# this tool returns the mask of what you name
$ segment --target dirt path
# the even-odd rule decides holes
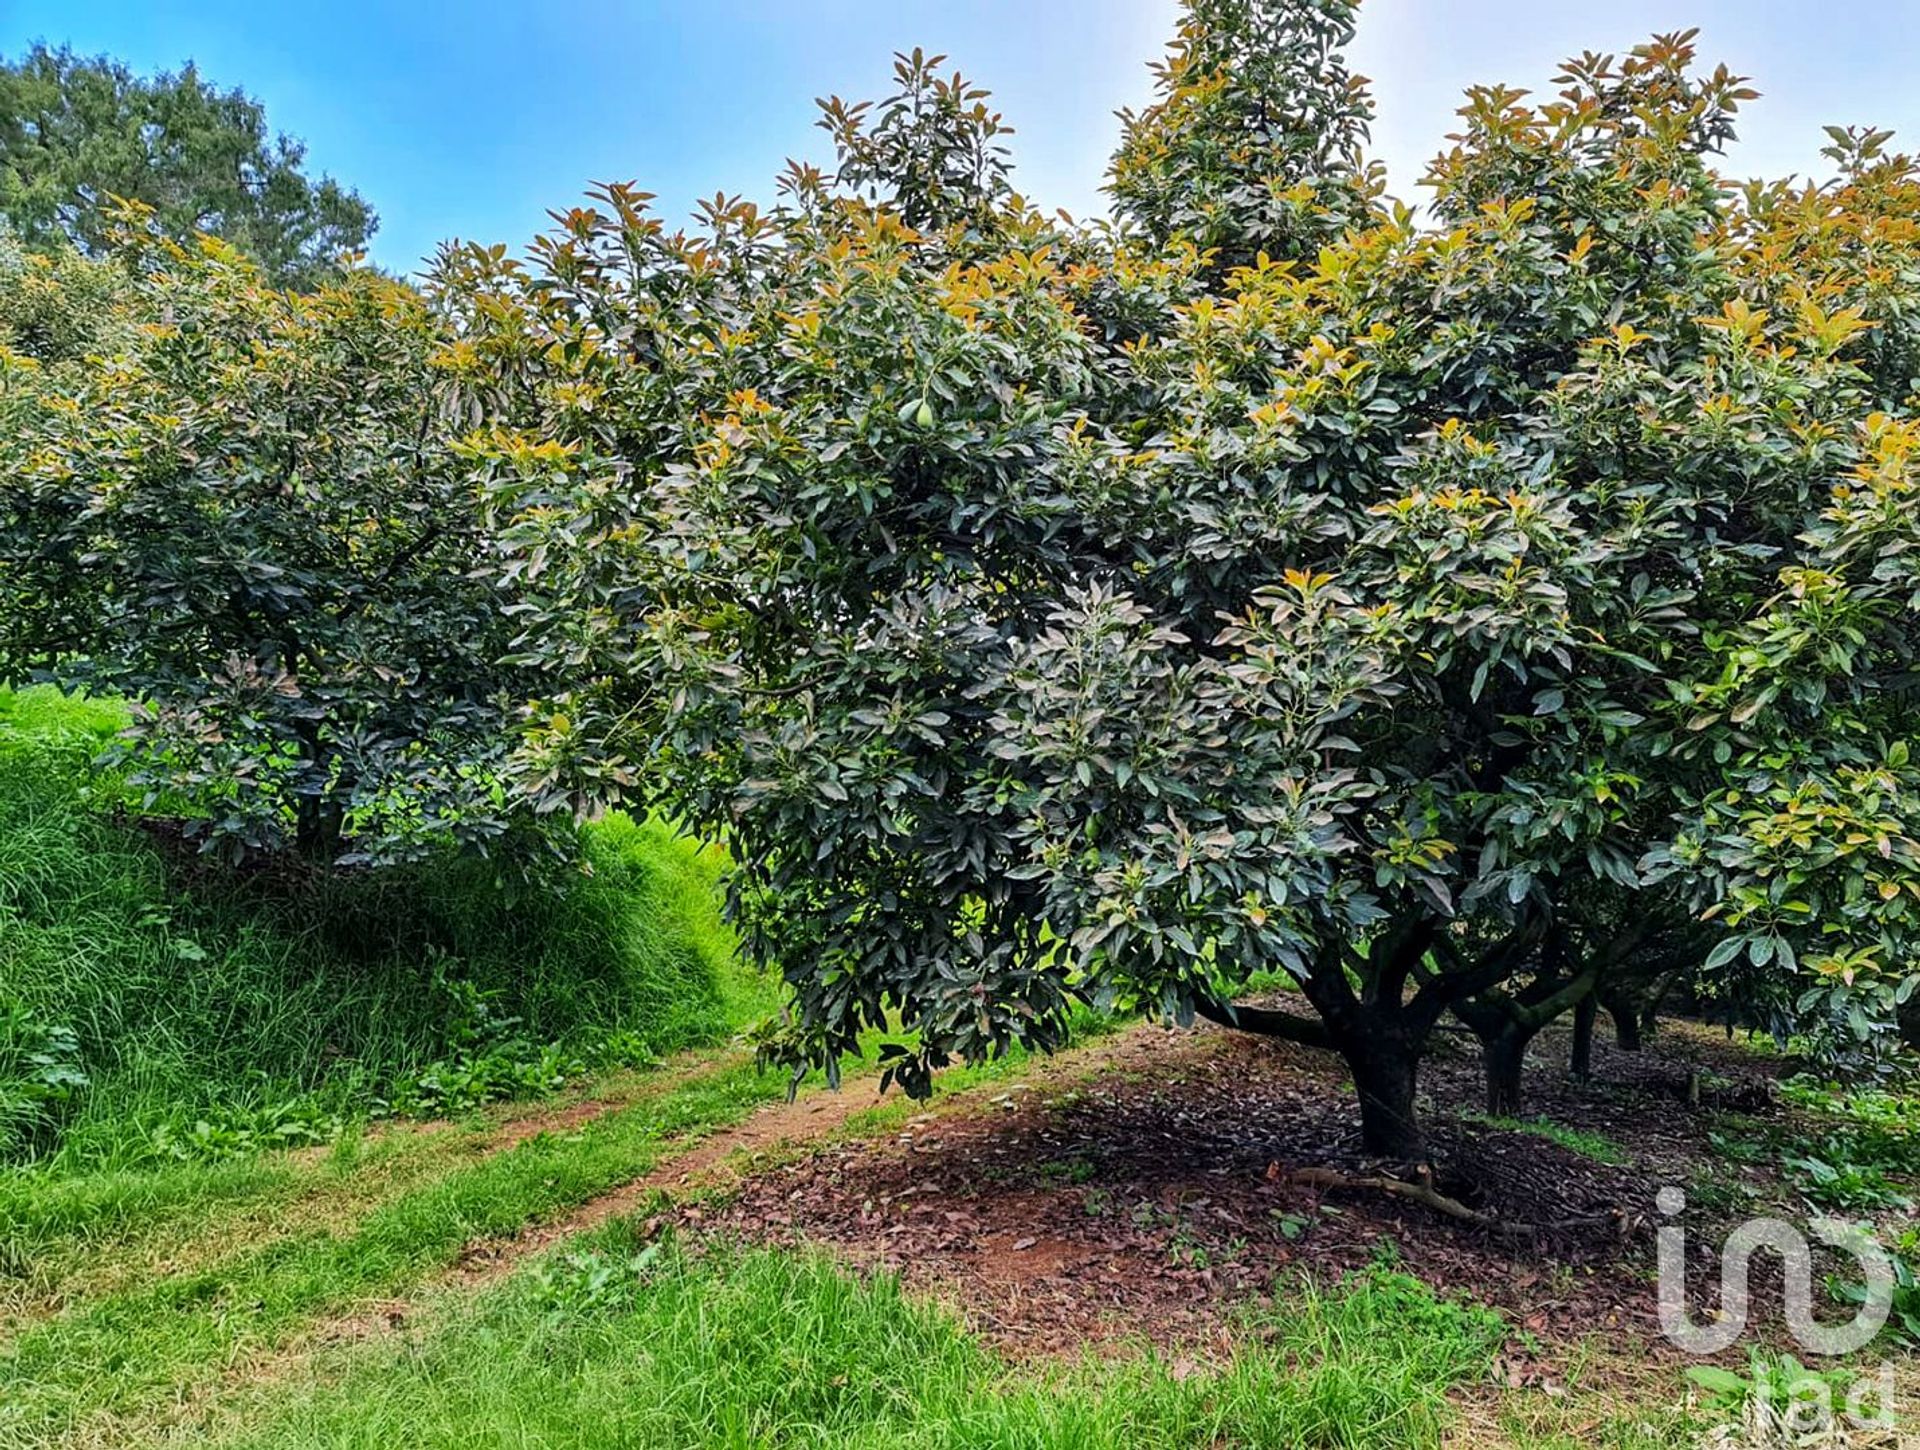
[[[881,1103],[870,1076],[847,1081],[839,1091],[814,1091],[790,1101],[766,1105],[736,1124],[713,1131],[621,1187],[590,1200],[558,1218],[534,1226],[511,1238],[482,1240],[469,1246],[442,1285],[476,1289],[504,1278],[523,1263],[557,1243],[592,1230],[615,1219],[638,1213],[662,1194],[681,1195],[723,1176],[728,1167],[748,1168],[774,1151],[816,1144],[832,1136],[848,1119]]]
[[[872,1073],[846,1079],[839,1090],[813,1089],[795,1099],[763,1106],[740,1122],[691,1138],[688,1145],[622,1186],[586,1202],[558,1218],[532,1226],[510,1238],[488,1239],[469,1245],[452,1271],[428,1287],[478,1288],[496,1282],[553,1245],[641,1211],[663,1195],[683,1203],[692,1194],[755,1176],[770,1165],[827,1144],[856,1116],[894,1100],[878,1095]],[[992,1081],[942,1097],[909,1119],[901,1141],[926,1135],[932,1125],[1001,1110],[1011,1111],[1043,1090],[1116,1072],[1144,1071],[1150,1058],[1167,1050],[1169,1033],[1158,1027],[1139,1025],[1029,1064],[1019,1080]]]
[[[287,1380],[327,1351],[370,1343],[430,1324],[554,1246],[622,1217],[639,1214],[664,1197],[663,1212],[696,1212],[691,1201],[709,1188],[756,1180],[779,1165],[830,1148],[853,1118],[892,1101],[878,1096],[873,1074],[847,1078],[838,1092],[815,1087],[792,1101],[765,1105],[735,1124],[682,1138],[679,1148],[625,1184],[509,1237],[474,1240],[448,1269],[421,1282],[405,1296],[361,1302],[343,1314],[317,1322],[298,1337],[232,1366],[207,1392],[189,1419],[217,1414],[219,1404],[237,1389]],[[1019,1078],[998,1078],[949,1093],[906,1119],[902,1130],[885,1141],[932,1138],[966,1120],[1019,1111],[1024,1104],[1113,1073],[1128,1075],[1166,1069],[1167,1031],[1139,1024],[1026,1065]],[[564,1132],[602,1114],[684,1085],[689,1078],[656,1081],[651,1075],[643,1092],[601,1095],[514,1118],[488,1138],[489,1151],[502,1151],[541,1132]]]

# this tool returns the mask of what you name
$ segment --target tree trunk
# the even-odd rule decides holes
[[[1347,1031],[1336,1035],[1323,1020],[1304,1018],[1282,1010],[1252,1007],[1196,996],[1195,1014],[1224,1027],[1338,1052],[1351,1071],[1360,1102],[1364,1151],[1372,1156],[1399,1163],[1425,1162],[1426,1146],[1415,1108],[1418,1063],[1425,1041],[1363,1014]]]
[[[1492,1116],[1509,1117],[1519,1113],[1523,1095],[1523,1070],[1527,1050],[1532,1034],[1510,1030],[1481,1040],[1486,1090],[1486,1111]]]
[[[318,796],[300,796],[296,806],[295,849],[300,855],[317,864],[330,866],[343,852],[342,814],[337,803]]]
[[[319,719],[305,718],[295,721],[294,734],[301,748],[293,789],[295,793],[295,851],[310,862],[331,866],[342,853],[344,821],[341,799],[330,787],[328,762]],[[300,657],[295,645],[288,643],[287,668],[293,669],[292,661]]]
[[[1598,997],[1590,993],[1580,1001],[1574,1013],[1570,1059],[1570,1072],[1573,1077],[1582,1081],[1590,1080],[1592,1075],[1592,1051],[1595,1025],[1599,1007]]]
[[[1427,1158],[1427,1147],[1415,1107],[1418,1059],[1416,1053],[1399,1044],[1376,1043],[1343,1053],[1352,1071],[1360,1104],[1363,1148],[1367,1155],[1397,1164],[1423,1163]]]
[[[1603,1003],[1614,1025],[1616,1044],[1620,1051],[1637,1052],[1642,1050],[1641,1017],[1639,1009],[1630,1001],[1616,997],[1607,1000]]]

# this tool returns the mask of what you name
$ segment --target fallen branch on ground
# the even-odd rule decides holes
[[[1625,1212],[1616,1207],[1602,1214],[1573,1217],[1540,1224],[1514,1223],[1471,1207],[1437,1190],[1423,1174],[1422,1180],[1412,1181],[1380,1175],[1355,1176],[1324,1168],[1282,1170],[1276,1162],[1268,1169],[1268,1180],[1324,1189],[1380,1191],[1421,1204],[1441,1214],[1503,1235],[1521,1237],[1611,1224],[1624,1236],[1627,1219]]]

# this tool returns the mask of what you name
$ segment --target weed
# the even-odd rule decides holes
[[[1043,1181],[1073,1185],[1087,1184],[1096,1175],[1096,1167],[1092,1161],[1083,1157],[1074,1157],[1064,1160],[1049,1161],[1038,1166],[1037,1174]]]
[[[1729,1132],[1714,1130],[1708,1133],[1708,1140],[1716,1156],[1724,1160],[1740,1163],[1755,1164],[1767,1161],[1771,1155],[1765,1143]]]
[[[71,1027],[44,1022],[31,1008],[17,1002],[0,1008],[0,1158],[28,1153],[52,1140],[79,1093],[90,1084],[81,1066],[79,1038]]]
[[[1878,1167],[1854,1162],[1846,1156],[1848,1144],[1841,1138],[1829,1139],[1818,1157],[1811,1153],[1785,1159],[1783,1165],[1795,1186],[1813,1207],[1838,1212],[1857,1212],[1890,1209],[1912,1210],[1912,1200],[1889,1183]]]
[[[1688,1203],[1697,1210],[1712,1215],[1727,1217],[1737,1216],[1749,1210],[1755,1199],[1756,1191],[1750,1186],[1737,1180],[1720,1179],[1703,1176],[1694,1180],[1687,1188]]]
[[[1269,1211],[1284,1239],[1294,1241],[1302,1237],[1312,1222],[1310,1218],[1301,1214],[1275,1209]]]
[[[610,1254],[598,1249],[575,1250],[534,1268],[532,1281],[538,1299],[552,1320],[573,1319],[632,1307],[637,1290],[645,1283],[659,1261],[664,1247],[656,1241],[627,1254]]]
[[[1783,1097],[1803,1109],[1839,1120],[1844,1125],[1826,1135],[1825,1140],[1840,1157],[1893,1174],[1920,1176],[1920,1097],[1873,1088],[1849,1087],[1801,1077],[1782,1085]]]
[[[1909,1349],[1920,1349],[1920,1229],[1909,1228],[1902,1234],[1897,1246],[1889,1252],[1895,1279],[1891,1311],[1883,1337]],[[1837,1302],[1859,1305],[1868,1299],[1867,1285],[1834,1279],[1829,1281],[1829,1289]]]
[[[155,1124],[149,1132],[153,1157],[186,1162],[239,1158],[266,1150],[318,1145],[331,1142],[344,1131],[348,1120],[309,1097],[270,1102],[259,1106],[216,1106],[189,1119],[179,1114]]]
[[[1696,1365],[1686,1372],[1705,1411],[1740,1426],[1747,1437],[1740,1443],[1773,1444],[1812,1443],[1805,1437],[1830,1430],[1836,1420],[1835,1408],[1846,1404],[1848,1393],[1859,1379],[1855,1371],[1842,1367],[1813,1371],[1788,1354],[1774,1355],[1757,1348],[1750,1349],[1746,1373],[1710,1365]]]

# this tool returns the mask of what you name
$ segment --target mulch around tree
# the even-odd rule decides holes
[[[1116,1348],[1146,1340],[1184,1352],[1229,1347],[1236,1308],[1308,1276],[1323,1284],[1386,1256],[1434,1286],[1489,1302],[1546,1349],[1615,1334],[1658,1349],[1653,1253],[1657,1190],[1740,1176],[1758,1203],[1781,1193],[1772,1167],[1730,1164],[1708,1135],[1732,1122],[1752,1129],[1783,1120],[1767,1059],[1693,1028],[1667,1031],[1637,1055],[1596,1044],[1594,1080],[1581,1084],[1565,1075],[1565,1037],[1545,1037],[1528,1063],[1526,1114],[1603,1135],[1628,1158],[1614,1165],[1478,1117],[1483,1082],[1471,1042],[1447,1041],[1422,1069],[1423,1104],[1436,1161],[1476,1188],[1475,1205],[1510,1225],[1575,1225],[1528,1232],[1492,1231],[1376,1191],[1305,1187],[1288,1176],[1301,1167],[1365,1174],[1350,1084],[1330,1054],[1218,1030],[1126,1033],[1076,1081],[1037,1076],[1039,1090],[1010,1093],[988,1110],[929,1112],[892,1137],[832,1143],[745,1177],[728,1196],[679,1208],[680,1227],[696,1235],[828,1248],[859,1265],[898,1271],[909,1286],[951,1300],[980,1334],[1014,1356],[1077,1356],[1086,1346]],[[1716,1260],[1711,1218],[1691,1217],[1699,1292]]]

